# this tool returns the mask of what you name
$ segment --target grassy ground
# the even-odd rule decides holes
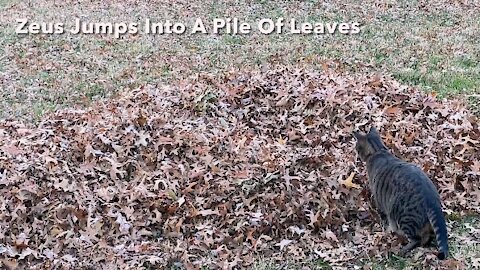
[[[473,259],[478,265],[478,255],[480,252],[480,243],[471,243],[467,244],[466,239],[470,238],[473,231],[469,230],[473,227],[477,227],[480,222],[480,217],[471,216],[458,220],[449,222],[450,250],[450,257],[462,256],[464,258],[470,258],[470,260],[464,262],[464,265],[459,265],[450,269],[475,269],[470,265],[474,264]],[[359,264],[363,264],[363,269],[380,270],[396,270],[419,269],[430,269],[422,265],[421,260],[422,252],[417,249],[410,254],[408,258],[399,257],[392,254],[389,258],[385,258],[381,260],[374,258],[366,260],[361,260]],[[262,259],[252,268],[256,270],[293,269],[323,269],[334,269],[336,268],[321,260],[310,262],[299,263],[287,262],[278,263],[267,259]],[[436,247],[432,247],[424,251],[432,253],[436,253]]]
[[[220,73],[233,68],[252,68],[276,63],[321,68],[333,60],[337,69],[346,72],[388,73],[406,84],[416,86],[425,91],[433,91],[442,96],[463,96],[469,100],[474,110],[478,110],[480,86],[480,5],[472,1],[429,1],[428,6],[421,1],[361,1],[349,0],[322,4],[324,1],[293,1],[289,2],[255,0],[247,1],[176,1],[167,5],[147,3],[136,5],[127,0],[120,3],[105,1],[95,3],[84,1],[77,2],[0,0],[0,118],[12,118],[35,122],[46,113],[63,107],[84,106],[97,99],[111,96],[145,84],[172,83],[200,72]],[[191,24],[196,16],[207,20],[219,17],[236,17],[248,22],[253,22],[261,18],[294,18],[299,21],[320,22],[361,22],[362,32],[356,35],[295,35],[281,34],[265,35],[255,34],[234,36],[226,35],[167,35],[151,36],[142,34],[121,39],[89,35],[18,35],[14,33],[15,19],[25,17],[37,22],[64,21],[68,27],[75,18],[82,17],[85,21],[122,22],[140,21],[149,18],[153,21],[168,19]],[[416,267],[412,261],[395,258],[380,262],[364,262],[376,269],[409,269]],[[466,234],[465,224],[471,224],[469,219],[463,222],[452,223],[453,235]],[[276,269],[280,265],[263,260],[255,269]],[[328,265],[322,262],[307,263],[309,268],[328,269]],[[473,252],[454,242],[452,246],[453,252]]]
[[[477,15],[480,11],[479,4],[463,4],[458,1],[430,1],[427,6],[420,1],[364,1],[361,5],[352,0],[343,1],[339,4],[324,4],[311,1],[281,3],[274,1],[242,1],[233,3],[229,1],[177,1],[169,5],[131,4],[129,0],[120,3],[100,2],[93,4],[89,2],[71,3],[56,1],[42,1],[30,5],[28,1],[4,0],[0,2],[0,74],[1,78],[0,117],[38,119],[46,112],[68,106],[83,106],[94,100],[149,83],[170,82],[202,72],[217,73],[233,68],[252,67],[271,63],[292,64],[321,68],[327,60],[337,60],[339,69],[358,72],[386,72],[407,84],[414,85],[426,91],[434,91],[443,96],[464,95],[476,106],[480,89],[480,19]],[[25,17],[37,22],[65,22],[68,27],[79,16],[90,22],[134,22],[150,18],[153,22],[168,19],[191,24],[196,16],[208,20],[219,17],[236,17],[249,23],[267,17],[274,18],[281,17],[313,22],[332,22],[355,21],[363,24],[361,33],[356,35],[324,35],[254,34],[233,36],[227,35],[145,35],[129,36],[119,40],[109,37],[64,34],[55,36],[37,35],[20,36],[14,33],[15,19]]]

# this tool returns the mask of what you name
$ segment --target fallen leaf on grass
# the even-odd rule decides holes
[[[361,187],[361,186],[352,182],[355,175],[355,174],[353,171],[349,176],[348,178],[343,181],[341,181],[341,184],[346,186],[347,188],[351,188],[360,189]]]

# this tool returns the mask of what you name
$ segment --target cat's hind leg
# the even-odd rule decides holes
[[[424,246],[430,247],[433,246],[435,235],[430,223],[427,223],[422,229],[419,234],[419,235],[421,238],[421,245]]]
[[[412,224],[405,222],[399,223],[401,232],[407,237],[409,241],[406,245],[401,248],[399,254],[400,256],[404,256],[409,252],[414,249],[418,247],[422,244],[422,236],[418,234],[418,230],[415,227],[417,226],[412,226]]]
[[[409,252],[414,249],[421,245],[421,241],[419,239],[413,240],[415,239],[410,239],[408,244],[407,244],[400,249],[399,254],[399,255],[403,257],[404,256]]]

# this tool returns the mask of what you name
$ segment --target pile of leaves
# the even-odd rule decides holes
[[[28,266],[34,269],[56,268],[109,269],[137,269],[143,267],[183,267],[194,270],[202,266],[227,269],[249,267],[261,256],[277,260],[304,260],[320,259],[333,266],[351,267],[362,264],[363,259],[384,256],[399,245],[397,238],[384,232],[371,205],[364,165],[357,159],[352,131],[377,126],[391,152],[422,167],[438,186],[447,214],[460,216],[480,213],[479,177],[480,173],[479,120],[458,100],[444,101],[404,86],[391,79],[377,76],[350,75],[281,67],[270,70],[233,71],[217,77],[201,75],[173,86],[145,86],[113,99],[99,102],[84,110],[64,110],[49,116],[36,127],[12,121],[0,122],[0,250],[3,265],[11,268]],[[435,249],[419,249],[425,262],[436,264]]]

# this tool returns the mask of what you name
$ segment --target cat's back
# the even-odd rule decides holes
[[[367,162],[367,168],[369,176],[369,184],[375,196],[382,198],[385,204],[391,203],[393,198],[404,200],[414,200],[423,205],[421,202],[429,204],[438,204],[439,200],[439,196],[436,188],[433,183],[424,172],[420,168],[413,164],[402,160],[387,152],[385,152],[373,158]]]

